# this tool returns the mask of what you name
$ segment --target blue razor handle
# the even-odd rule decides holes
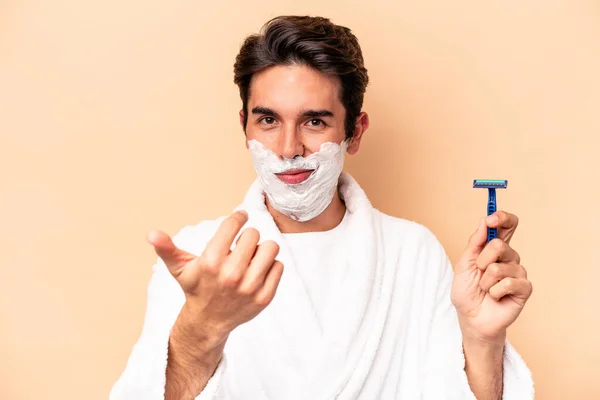
[[[473,185],[474,188],[488,188],[487,216],[494,214],[497,210],[496,193],[496,189],[499,188],[503,189],[507,188],[507,180],[474,180]],[[488,228],[487,241],[488,243],[492,240],[498,237],[497,230],[496,228]]]
[[[488,193],[487,216],[491,215],[496,212],[497,208],[496,207],[496,192],[495,188],[488,188]],[[488,228],[487,240],[488,244],[493,239],[497,238],[497,228]]]

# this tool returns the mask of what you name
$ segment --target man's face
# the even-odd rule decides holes
[[[306,66],[275,66],[253,75],[248,102],[248,117],[246,129],[247,140],[256,139],[280,158],[293,158],[297,156],[307,156],[320,150],[321,144],[328,142],[341,143],[345,138],[345,109],[339,98],[340,94],[340,80],[336,77],[326,75]],[[368,124],[366,114],[359,117],[360,122],[355,130],[355,137],[348,149],[348,153],[353,154],[357,151],[361,135]],[[298,176],[295,181],[288,183],[296,183],[304,177]],[[243,115],[241,111],[240,120],[243,124]]]

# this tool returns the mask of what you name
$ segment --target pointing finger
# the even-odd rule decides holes
[[[498,238],[489,242],[485,247],[477,258],[476,263],[477,267],[481,270],[484,271],[491,263],[500,262],[514,263],[519,264],[521,260],[519,254],[504,241]]]
[[[486,218],[486,222],[489,227],[498,229],[498,238],[502,239],[508,243],[512,237],[519,223],[519,219],[516,215],[503,211],[498,211],[491,215]]]

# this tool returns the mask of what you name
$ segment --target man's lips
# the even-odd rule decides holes
[[[275,174],[281,181],[287,184],[298,184],[307,180],[314,171],[315,170],[297,169],[292,169],[294,170],[289,170],[281,173]]]

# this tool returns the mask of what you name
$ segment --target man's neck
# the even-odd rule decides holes
[[[266,205],[268,210],[272,216],[277,226],[282,233],[293,233],[316,232],[321,232],[330,230],[339,225],[344,217],[346,211],[346,207],[344,203],[341,199],[338,192],[336,190],[333,200],[325,210],[319,215],[313,219],[305,222],[296,221],[275,209],[269,202],[266,196]]]

